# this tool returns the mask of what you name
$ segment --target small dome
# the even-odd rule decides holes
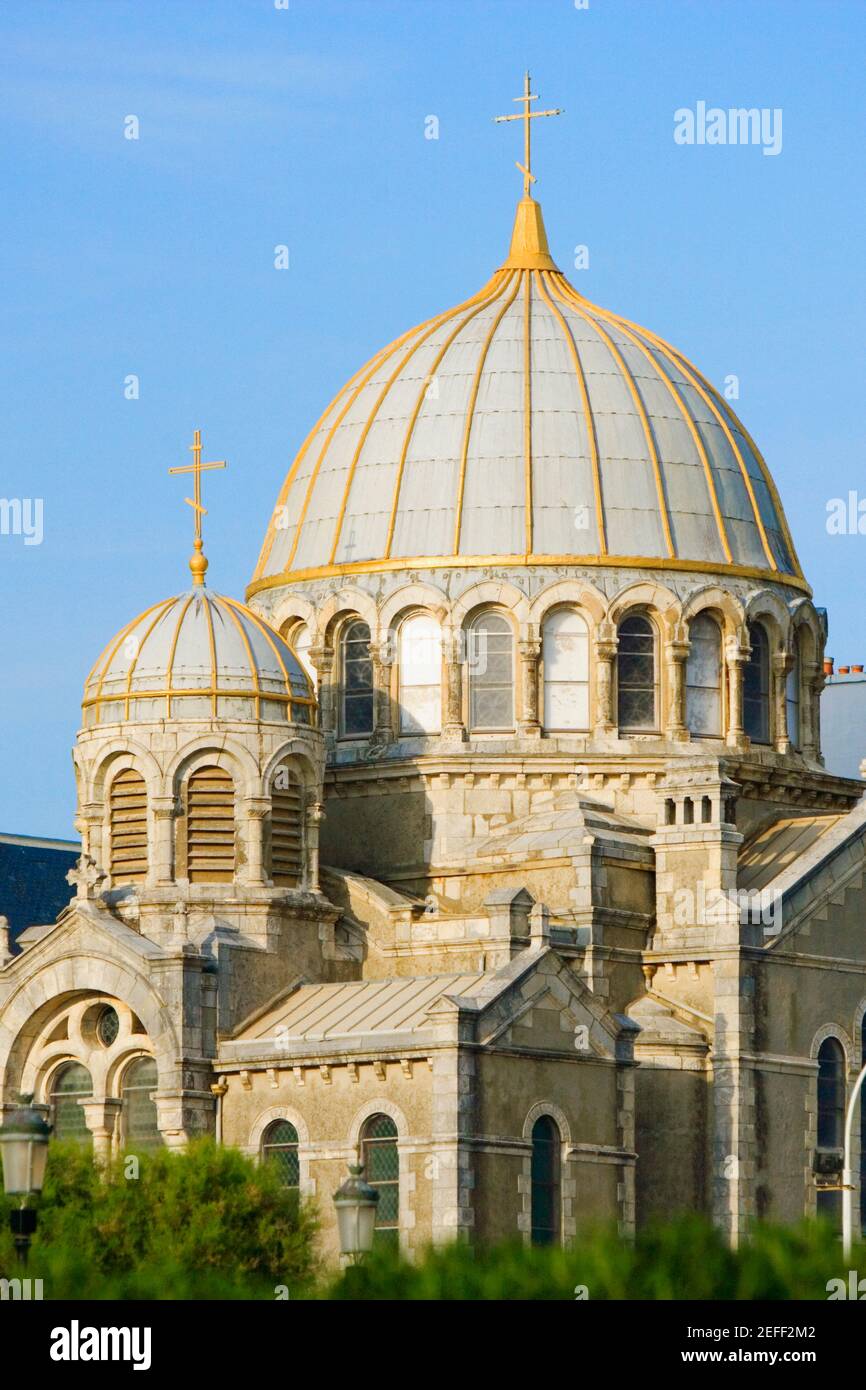
[[[519,205],[509,257],[479,294],[406,333],[373,357],[337,395],[298,452],[278,501],[248,594],[297,580],[419,566],[622,565],[739,573],[805,587],[775,485],[754,442],[720,394],[684,356],[659,336],[591,303],[575,290],[550,257],[539,204],[527,197]]]
[[[86,679],[83,703],[85,727],[130,721],[227,719],[311,723],[315,699],[311,683],[294,652],[282,637],[246,606],[196,585],[189,591],[156,604],[127,625],[107,646]]]

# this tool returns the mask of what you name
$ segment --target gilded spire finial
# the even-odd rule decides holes
[[[192,464],[174,467],[168,470],[170,474],[185,474],[192,473],[194,478],[194,498],[185,498],[186,503],[194,510],[194,551],[189,561],[194,585],[204,586],[204,576],[209,564],[203,553],[201,518],[208,513],[201,500],[201,472],[226,468],[226,461],[201,462],[202,449],[200,429],[195,429],[193,443],[189,447],[194,457]]]
[[[531,94],[530,74],[527,70],[525,75],[524,94],[513,100],[524,105],[521,113],[493,117],[496,123],[520,120],[524,121],[524,163],[516,162],[516,166],[523,175],[523,198],[531,198],[530,185],[537,181],[531,170],[531,122],[532,118],[550,117],[564,113],[561,108],[542,110],[532,110],[530,103],[538,100],[537,94]]]

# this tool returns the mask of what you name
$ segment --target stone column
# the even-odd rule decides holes
[[[104,1098],[100,1100],[89,1100],[79,1102],[84,1112],[87,1127],[93,1137],[93,1149],[94,1157],[98,1163],[106,1163],[111,1159],[112,1144],[116,1135],[122,1103],[120,1099]]]
[[[174,829],[176,810],[176,801],[173,795],[160,795],[151,798],[150,805],[153,837],[149,855],[147,879],[148,886],[160,886],[173,882],[174,838]]]
[[[108,808],[102,804],[90,802],[81,805],[75,819],[75,827],[81,836],[82,852],[89,855],[102,867],[103,851],[102,838],[103,820]]]
[[[385,641],[377,645],[371,642],[370,651],[373,669],[374,709],[374,719],[373,736],[377,744],[386,744],[391,742],[396,735],[391,686],[391,680],[394,656],[392,643]]]
[[[666,734],[669,739],[676,741],[686,741],[689,735],[686,723],[686,698],[685,665],[689,651],[689,641],[673,640],[666,644],[666,657],[668,677],[670,682],[670,693]]]
[[[810,662],[803,665],[801,673],[801,749],[805,756],[820,760],[820,697],[826,682],[822,665],[816,662]]]
[[[320,886],[319,881],[319,846],[320,826],[325,817],[324,803],[313,801],[306,806],[306,843],[305,886],[312,891],[318,891]]]
[[[788,753],[791,748],[787,716],[787,678],[794,664],[794,656],[786,650],[773,653],[772,666],[774,685],[775,727],[774,746],[779,753]]]
[[[814,723],[814,707],[815,695],[814,684],[820,669],[815,662],[804,662],[801,667],[800,716],[800,749],[805,756],[813,757],[816,753]]]
[[[748,649],[743,647],[737,638],[729,638],[726,644],[725,651],[726,666],[728,678],[728,724],[726,734],[726,742],[729,747],[738,748],[746,746],[746,738],[743,725],[743,671],[749,655]]]
[[[463,740],[467,737],[463,719],[462,661],[461,634],[453,632],[443,634],[444,666],[444,708],[443,735],[449,738]]]
[[[0,970],[12,959],[12,954],[10,938],[10,931],[11,931],[7,917],[0,915]]]
[[[271,801],[269,797],[243,797],[242,806],[243,841],[247,859],[245,880],[249,883],[259,886],[265,884],[264,857],[264,822],[271,809]]]
[[[613,664],[617,651],[617,642],[614,635],[601,635],[596,640],[595,649],[596,671],[596,715],[594,732],[598,735],[608,734],[616,729],[613,690]]]
[[[319,719],[320,727],[328,742],[332,743],[336,735],[337,714],[336,701],[337,693],[333,678],[335,655],[333,648],[322,645],[309,648],[309,658],[317,673],[318,685]]]
[[[541,653],[541,641],[535,636],[520,640],[519,647],[521,666],[522,714],[518,722],[518,731],[522,737],[541,737],[541,726],[539,718],[539,661]]]

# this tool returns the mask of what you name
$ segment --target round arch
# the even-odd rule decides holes
[[[448,597],[443,591],[427,583],[415,583],[402,586],[389,595],[380,607],[378,615],[378,624],[380,635],[384,638],[391,629],[395,625],[412,610],[419,610],[429,613],[441,624],[445,623],[448,617]]]
[[[607,603],[600,591],[588,583],[575,580],[561,580],[546,587],[532,600],[528,610],[528,621],[531,625],[540,629],[546,616],[555,608],[569,606],[577,608],[590,617],[593,624],[597,625],[604,621],[607,610]]]
[[[518,627],[527,625],[529,617],[529,603],[525,595],[516,586],[505,580],[488,580],[469,586],[459,597],[452,607],[451,624],[455,630],[460,630],[477,609],[485,607],[499,608],[511,615],[512,620]]]
[[[90,949],[86,957],[71,953],[54,960],[23,981],[6,1003],[0,1030],[0,1053],[6,1052],[7,1059],[2,1078],[2,1096],[26,1089],[27,1067],[31,1051],[48,1019],[65,1004],[85,994],[119,1000],[140,1020],[161,1075],[167,1075],[176,1063],[180,1050],[170,1010],[152,986],[130,966],[117,959]]]

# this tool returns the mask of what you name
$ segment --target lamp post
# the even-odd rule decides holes
[[[853,1120],[856,1107],[866,1075],[866,1066],[864,1066],[857,1077],[847,1106],[844,1131],[844,1149],[842,1183],[843,1251],[844,1257],[848,1259],[851,1253],[853,1218],[853,1192],[854,1188],[851,1164],[851,1149]]]
[[[348,1164],[350,1175],[332,1196],[336,1209],[341,1253],[356,1262],[372,1249],[376,1214],[380,1193],[363,1179],[363,1164]]]
[[[10,1216],[10,1224],[17,1257],[20,1264],[26,1266],[30,1242],[37,1225],[36,1211],[28,1205],[29,1198],[40,1195],[43,1186],[50,1132],[50,1127],[32,1105],[32,1096],[21,1095],[19,1099],[19,1107],[6,1117],[0,1129],[4,1188],[7,1196],[19,1199]]]

